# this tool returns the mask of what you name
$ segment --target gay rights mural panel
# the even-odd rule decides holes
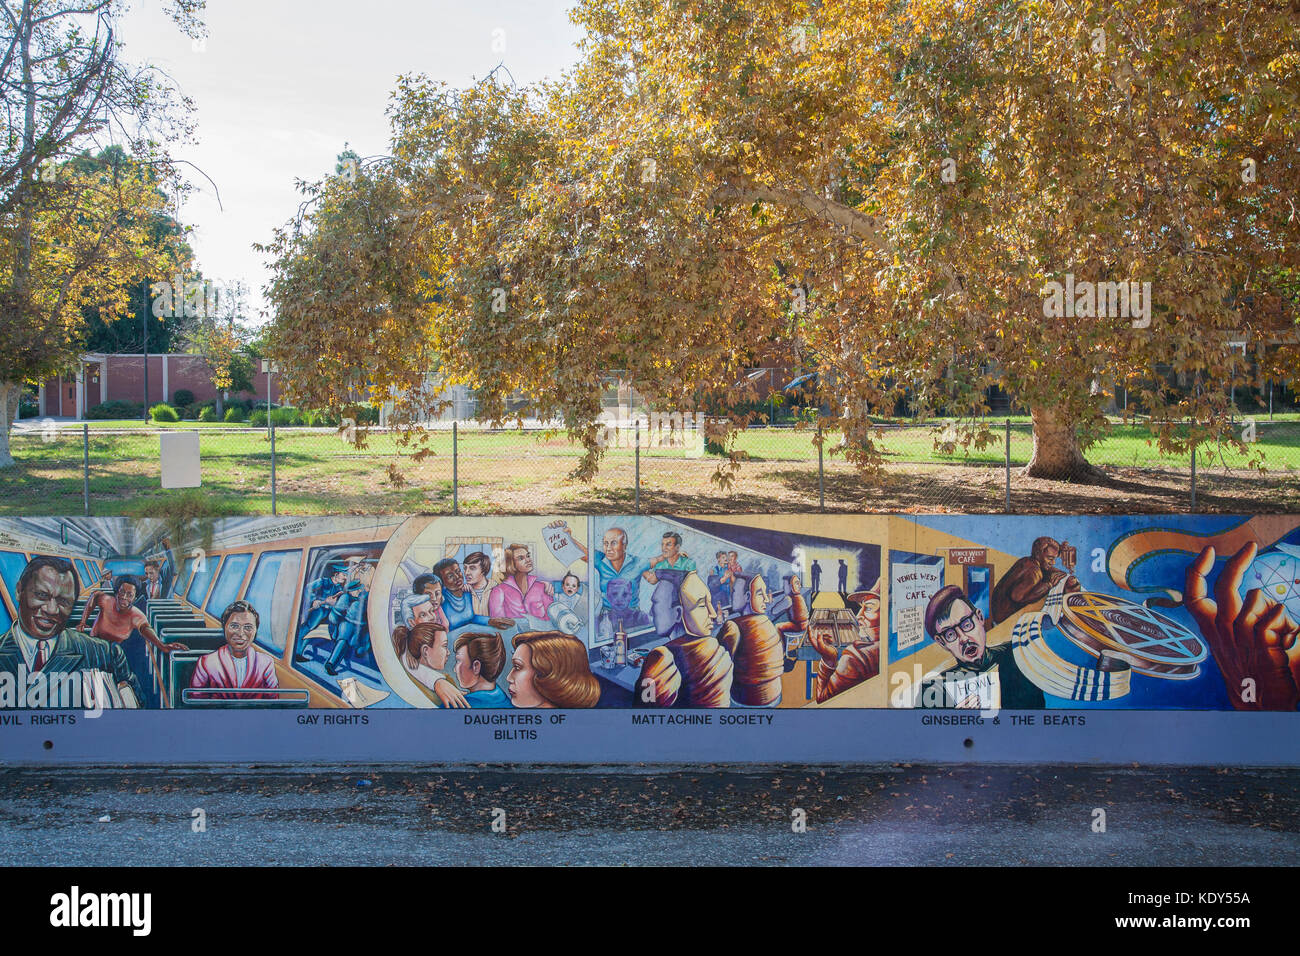
[[[1121,759],[1139,751],[1163,758],[1297,762],[1290,731],[1300,673],[1300,517],[709,516],[340,518],[224,518],[181,529],[156,519],[31,518],[0,521],[0,756],[5,760],[433,759],[480,760],[1045,759]],[[1174,716],[1202,715],[1198,741],[1162,742]],[[1074,736],[1053,739],[1045,728],[1074,727]]]

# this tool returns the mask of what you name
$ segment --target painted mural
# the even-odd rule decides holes
[[[1300,692],[1300,517],[1024,517],[935,515],[903,518],[879,516],[232,518],[180,529],[157,519],[0,519],[0,708],[284,709],[311,708],[750,710],[805,708],[1297,710]]]
[[[891,542],[907,542],[907,551],[891,550],[891,586],[897,598],[890,615],[890,706],[1028,709],[1218,709],[1295,711],[1300,698],[1300,519],[1294,516],[1080,517],[937,517],[909,519],[891,530]]]

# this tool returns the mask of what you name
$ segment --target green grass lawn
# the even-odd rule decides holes
[[[428,433],[429,454],[417,463],[409,455],[420,445],[403,446],[396,434],[372,433],[360,449],[329,429],[280,428],[276,429],[276,491],[281,514],[449,512],[452,495],[452,434],[448,429]],[[186,422],[161,428],[145,428],[134,422],[95,422],[89,431],[91,513],[145,515],[163,511],[183,493],[159,488],[159,432],[198,429],[203,466],[203,488],[194,499],[220,513],[269,513],[271,494],[271,445],[265,429],[234,429],[227,424]],[[609,447],[596,483],[589,487],[566,480],[581,451],[562,434],[461,430],[458,463],[462,506],[522,510],[535,496],[580,510],[589,496],[616,503],[633,484],[633,448]],[[51,436],[36,432],[13,435],[12,445],[17,467],[0,472],[0,514],[81,514],[84,507],[82,431],[79,425],[60,429]],[[774,497],[780,482],[808,484],[816,496],[817,453],[812,429],[756,428],[736,435],[735,448],[748,454],[750,475],[769,475]],[[886,474],[920,466],[1001,466],[1006,458],[1002,424],[993,421],[992,443],[981,450],[935,447],[943,427],[882,428],[878,440],[884,452]],[[1120,423],[1086,454],[1092,463],[1111,468],[1151,468],[1173,473],[1190,470],[1186,456],[1161,457],[1144,425]],[[682,494],[710,495],[709,478],[719,459],[672,448],[642,449],[643,488],[661,478],[667,488]],[[1300,470],[1300,416],[1288,416],[1285,420],[1257,422],[1255,445],[1270,476],[1288,478]],[[1246,457],[1220,448],[1202,447],[1198,467],[1244,469]],[[1033,448],[1029,425],[1024,421],[1012,424],[1012,464],[1027,463]],[[826,434],[826,469],[845,470],[844,457],[836,451],[840,434]],[[750,496],[761,504],[765,491],[761,481]]]
[[[269,458],[271,444],[267,430],[188,422],[159,428],[145,428],[129,423],[91,423],[90,452],[91,461],[134,459],[156,463],[159,455],[158,432],[199,430],[203,456],[229,460]],[[396,433],[371,432],[359,448],[332,429],[276,428],[277,455],[284,460],[320,464],[341,459],[405,456],[426,447],[431,458],[452,457],[453,437],[449,430],[428,431],[424,439],[404,444]],[[946,439],[956,438],[939,424],[905,427],[882,426],[874,438],[888,460],[945,463],[1003,463],[1006,454],[1003,428],[995,425],[984,448],[942,445]],[[477,457],[524,459],[536,457],[576,458],[581,449],[562,433],[465,430],[459,433],[458,450],[461,460]],[[1109,434],[1086,452],[1095,464],[1128,466],[1143,463],[1176,468],[1186,466],[1184,460],[1161,455],[1146,425],[1116,423]],[[816,461],[815,431],[804,428],[754,428],[737,434],[733,447],[757,461]],[[80,428],[62,428],[50,439],[33,432],[13,437],[15,457],[25,462],[57,462],[83,458]],[[1256,423],[1256,445],[1266,461],[1300,467],[1300,418]],[[1011,456],[1013,465],[1027,462],[1033,449],[1030,425],[1012,421]],[[700,457],[699,445],[686,447],[642,447],[641,457],[685,458]],[[606,450],[606,458],[633,457],[630,441],[613,445]],[[827,432],[823,443],[828,457],[839,454],[840,433]],[[1202,460],[1218,459],[1220,448],[1206,446],[1201,449]],[[1247,457],[1224,451],[1224,458],[1232,465],[1244,463]]]

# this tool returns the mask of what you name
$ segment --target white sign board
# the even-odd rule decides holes
[[[200,454],[199,434],[195,432],[173,432],[160,435],[161,461],[161,488],[175,488],[199,487],[201,483]]]
[[[924,617],[930,598],[943,587],[944,561],[942,557],[923,555],[912,555],[905,552],[890,552],[891,581],[889,596],[891,628],[891,655],[902,656],[925,645]]]

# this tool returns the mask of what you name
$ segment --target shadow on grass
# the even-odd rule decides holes
[[[933,465],[889,472],[879,484],[870,484],[840,462],[829,462],[824,481],[825,511],[842,513],[933,512],[1002,513],[1005,509],[1004,474],[1000,468]],[[205,470],[201,489],[160,489],[157,475],[110,471],[111,463],[91,467],[91,515],[168,516],[177,511],[215,517],[271,513],[269,460],[241,459],[237,468]],[[380,466],[358,473],[335,474],[304,465],[310,456],[289,456],[301,464],[279,470],[277,510],[281,515],[368,514],[451,514],[453,506],[450,476],[424,479],[411,475],[407,485],[392,486]],[[817,469],[801,464],[792,467],[740,474],[735,492],[715,486],[703,472],[643,475],[640,502],[641,513],[817,513],[819,496]],[[1189,513],[1191,476],[1185,471],[1110,467],[1102,485],[1081,485],[1023,477],[1017,468],[1012,475],[1012,513],[1060,514]],[[512,475],[503,480],[468,479],[460,485],[460,511],[465,514],[627,514],[637,510],[631,468],[622,467],[603,473],[597,484],[533,482],[528,476]],[[1293,475],[1215,469],[1200,473],[1196,510],[1225,513],[1300,513],[1300,481]],[[22,462],[0,473],[0,516],[84,514],[81,467],[53,469],[41,462]]]

